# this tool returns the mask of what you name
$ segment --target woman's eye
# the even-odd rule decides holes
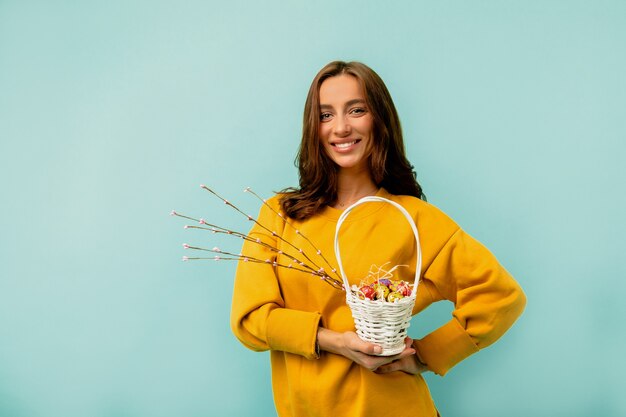
[[[356,114],[358,115],[363,114],[367,111],[366,110],[365,108],[355,108],[350,111],[351,114]]]
[[[321,113],[320,118],[321,121],[329,120],[332,116],[330,113]]]

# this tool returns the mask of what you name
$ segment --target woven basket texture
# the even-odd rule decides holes
[[[376,196],[369,196],[361,199],[345,210],[338,221],[335,236],[335,252],[346,291],[346,301],[350,308],[354,319],[357,334],[362,340],[380,345],[383,349],[381,356],[395,355],[403,351],[405,347],[404,339],[407,335],[407,331],[410,325],[411,315],[415,302],[421,264],[421,251],[418,231],[414,222],[407,211],[399,204],[390,200]],[[413,230],[417,244],[417,261],[416,274],[411,295],[394,302],[389,302],[382,300],[376,300],[362,299],[350,286],[341,262],[339,247],[339,231],[344,220],[352,210],[358,206],[368,202],[382,202],[391,204],[403,213]]]

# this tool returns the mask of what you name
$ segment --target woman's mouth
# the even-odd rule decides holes
[[[361,140],[359,139],[354,140],[349,142],[337,143],[332,143],[331,145],[339,149],[339,150],[343,150],[347,149],[352,146],[360,142]]]

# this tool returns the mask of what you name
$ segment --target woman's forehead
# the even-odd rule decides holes
[[[330,77],[323,81],[320,87],[319,94],[321,106],[330,105],[335,105],[339,103],[343,104],[349,101],[365,101],[365,96],[362,88],[357,78],[351,75],[341,74],[341,75]]]

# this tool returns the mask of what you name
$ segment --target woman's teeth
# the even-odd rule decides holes
[[[345,149],[357,143],[357,140],[355,140],[351,142],[341,143],[335,143],[334,146],[340,149]]]

